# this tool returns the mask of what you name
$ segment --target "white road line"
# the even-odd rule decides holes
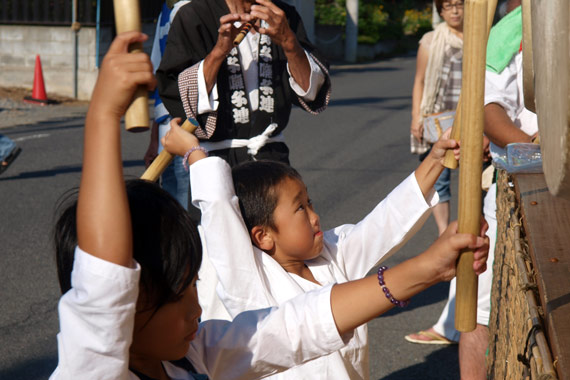
[[[44,133],[40,134],[36,134],[32,135],[24,136],[17,138],[13,139],[13,141],[18,142],[32,139],[36,139],[45,138],[50,136],[50,134]]]

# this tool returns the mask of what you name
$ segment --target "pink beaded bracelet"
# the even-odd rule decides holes
[[[189,171],[188,160],[189,156],[194,152],[197,150],[199,150],[203,152],[207,157],[208,155],[208,151],[204,148],[200,146],[194,146],[186,152],[183,158],[183,165],[185,170],[188,171]]]
[[[385,295],[390,301],[390,302],[399,307],[404,307],[408,305],[409,304],[409,300],[403,301],[398,300],[394,298],[385,284],[383,275],[385,270],[389,269],[388,268],[387,266],[380,266],[378,270],[378,281]]]

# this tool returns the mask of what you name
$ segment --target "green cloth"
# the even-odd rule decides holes
[[[504,17],[491,29],[487,46],[486,69],[495,73],[501,73],[509,63],[514,55],[518,53],[522,39],[522,15],[521,6],[519,6]]]

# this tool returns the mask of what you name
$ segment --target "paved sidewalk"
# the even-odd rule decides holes
[[[28,90],[18,89],[4,89],[0,88],[0,129],[24,125],[31,125],[50,121],[65,120],[77,117],[84,117],[86,112],[88,103],[83,101],[76,101],[57,97],[61,101],[57,104],[52,104],[43,106],[27,103],[23,101],[24,94],[32,93]]]

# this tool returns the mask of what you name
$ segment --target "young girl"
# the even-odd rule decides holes
[[[321,231],[318,215],[314,212],[306,188],[297,172],[290,167],[277,162],[259,161],[243,164],[231,170],[225,161],[212,157],[191,166],[191,174],[193,202],[202,210],[202,224],[209,257],[216,270],[219,283],[217,292],[229,313],[234,316],[243,311],[279,305],[305,292],[318,289],[329,284],[362,278],[380,259],[389,255],[402,245],[427,216],[430,204],[437,203],[437,196],[430,198],[433,193],[432,187],[442,169],[441,161],[446,148],[454,148],[455,141],[440,141],[419,168],[357,225],[345,225],[326,232]],[[300,378],[345,379],[368,378],[368,355],[366,326],[356,330],[346,347],[328,356],[290,370],[280,375],[284,378]],[[196,139],[175,125],[163,141],[166,150],[181,155],[191,147],[189,158],[199,154]]]
[[[78,201],[63,212],[56,228],[58,270],[63,294],[59,306],[61,331],[58,335],[59,364],[51,379],[197,379],[195,372],[203,373],[214,379],[253,379],[269,375],[339,349],[348,340],[357,326],[390,309],[392,305],[382,292],[375,275],[352,283],[325,286],[318,291],[304,294],[276,308],[241,313],[232,321],[210,321],[199,324],[200,311],[195,286],[201,259],[201,248],[197,230],[182,207],[168,194],[153,184],[137,181],[129,182],[126,190],[122,172],[120,141],[120,120],[137,86],[153,87],[152,68],[146,54],[127,54],[129,44],[144,41],[147,37],[135,31],[119,35],[112,44],[103,62],[86,119],[83,170]],[[381,280],[397,298],[407,299],[432,284],[452,278],[458,251],[468,246],[477,249],[474,270],[484,271],[487,246],[483,239],[450,231],[423,254],[385,273]],[[201,158],[199,151],[191,155],[191,160]]]

